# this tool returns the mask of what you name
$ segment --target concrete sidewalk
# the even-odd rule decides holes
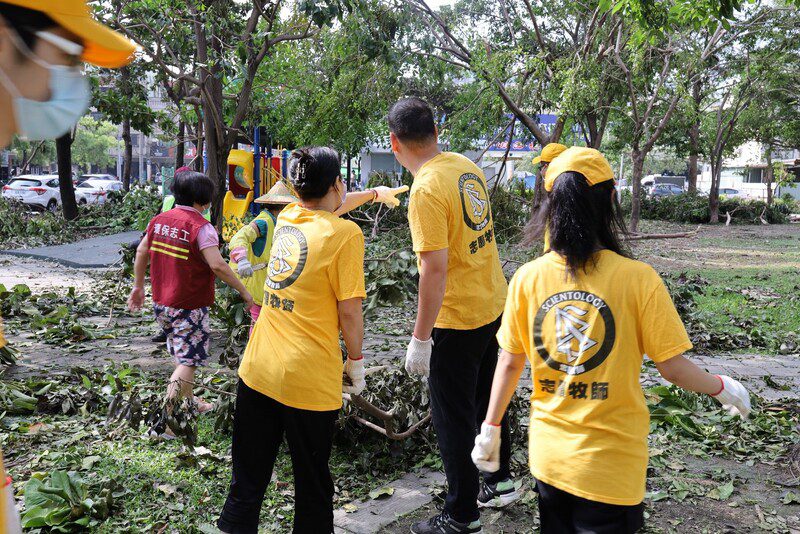
[[[120,250],[122,245],[140,240],[141,231],[129,231],[116,234],[91,238],[76,242],[62,245],[38,247],[37,248],[0,251],[3,254],[49,260],[71,267],[80,268],[99,268],[108,267],[116,263],[121,259]]]

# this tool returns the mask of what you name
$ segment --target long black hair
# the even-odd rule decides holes
[[[297,149],[292,152],[288,170],[289,179],[298,196],[303,200],[313,200],[323,198],[335,182],[340,179],[341,171],[341,160],[337,151],[329,147],[308,147]]]
[[[552,191],[543,191],[545,197],[525,229],[523,243],[529,245],[542,238],[549,231],[549,245],[551,250],[556,252],[565,258],[568,276],[575,277],[580,269],[586,272],[589,264],[594,264],[594,253],[600,249],[607,249],[626,257],[632,256],[622,242],[621,237],[628,234],[614,186],[614,182],[610,180],[591,186],[583,175],[577,172],[565,172],[555,179]]]

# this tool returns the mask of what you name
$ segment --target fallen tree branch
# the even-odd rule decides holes
[[[765,205],[759,217],[760,220],[763,225],[769,225],[769,222],[766,220],[765,215],[767,210],[767,206]]]
[[[630,241],[641,240],[664,239],[682,238],[689,237],[693,237],[697,235],[701,227],[699,225],[698,228],[692,231],[678,233],[656,234],[633,234],[625,237],[625,240]]]
[[[387,412],[375,406],[359,395],[348,394],[344,393],[343,397],[365,413],[379,420],[383,423],[383,427],[355,415],[354,419],[365,426],[393,440],[401,440],[405,439],[413,434],[431,419],[430,411],[426,416],[403,432],[395,432],[395,416],[393,411]]]
[[[732,215],[742,206],[738,206],[732,211],[726,211],[726,218],[727,218],[725,226],[729,226],[732,220]]]

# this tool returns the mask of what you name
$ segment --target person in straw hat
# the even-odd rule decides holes
[[[132,42],[93,19],[85,0],[1,0],[0,5],[0,149],[9,145],[14,135],[19,134],[30,140],[54,139],[68,132],[88,109],[91,95],[90,86],[81,69],[82,62],[110,68],[125,66],[133,60],[136,48]],[[14,534],[21,532],[18,514],[15,508],[11,480],[5,473],[0,453],[0,532]],[[0,329],[0,347],[7,345]]]

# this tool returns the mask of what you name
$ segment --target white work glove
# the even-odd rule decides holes
[[[375,188],[376,196],[374,202],[380,202],[392,208],[396,207],[400,205],[400,200],[395,197],[398,195],[407,192],[410,188],[406,185],[396,188],[391,188],[384,186],[379,186]]]
[[[484,422],[481,427],[481,431],[475,438],[475,444],[471,454],[472,460],[480,472],[493,473],[498,471],[500,467],[499,455],[501,439],[501,427]]]
[[[433,344],[432,338],[426,341],[422,341],[413,336],[408,346],[406,355],[405,366],[406,371],[410,374],[416,374],[427,377],[430,371],[430,360]]]
[[[237,270],[240,277],[249,277],[253,276],[254,270],[250,262],[246,258],[242,258],[237,264]]]
[[[364,391],[366,386],[365,377],[364,359],[363,356],[357,360],[353,360],[348,357],[344,366],[344,376],[342,392],[357,395]]]
[[[722,383],[722,390],[712,397],[722,404],[722,408],[731,415],[737,415],[746,420],[751,410],[749,394],[743,385],[738,381],[728,376],[722,375],[717,375]]]
[[[10,484],[2,488],[2,485],[7,482],[3,479],[0,483],[0,491],[4,494],[0,505],[4,506],[6,519],[5,532],[8,534],[21,534],[22,530],[21,529],[19,515],[15,506],[13,488]]]

